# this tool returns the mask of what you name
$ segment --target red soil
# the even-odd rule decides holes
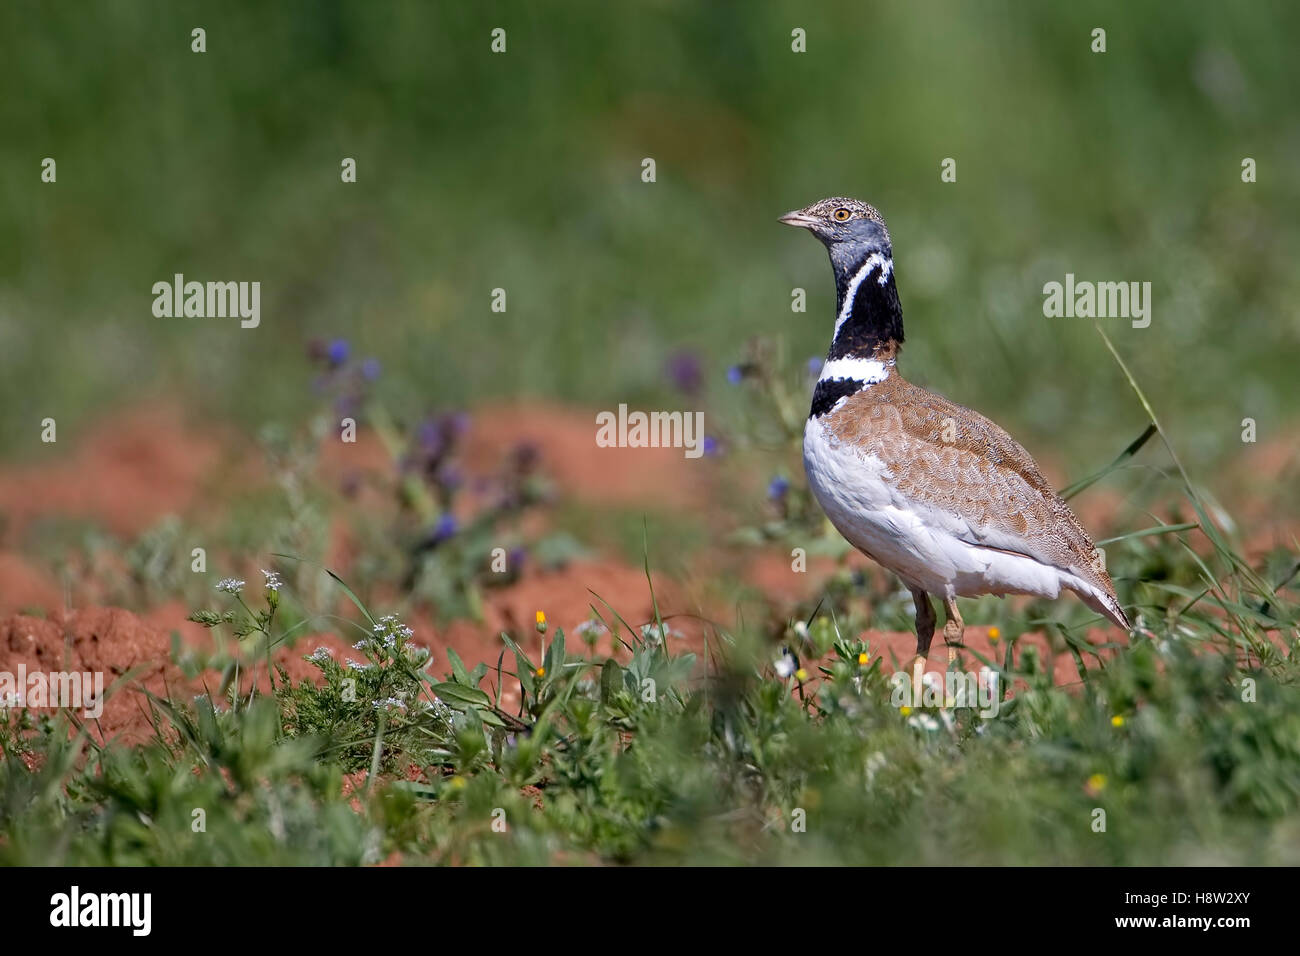
[[[21,555],[10,552],[0,552],[0,609],[12,610],[29,609],[49,609],[61,607],[64,603],[57,583],[50,574],[29,563]]]
[[[211,670],[190,681],[171,661],[171,629],[188,626],[179,607],[164,615],[153,613],[151,617],[165,619],[162,627],[121,608],[89,607],[39,618],[16,615],[0,620],[0,669],[15,675],[22,664],[28,672],[87,672],[103,674],[105,698],[102,715],[96,720],[88,720],[95,740],[118,738],[131,743],[141,742],[153,735],[148,702],[143,689],[161,697],[183,697],[217,690],[221,675]],[[297,680],[317,673],[301,656],[324,644],[341,657],[350,649],[335,635],[315,635],[304,639],[292,650],[281,650],[274,659]],[[80,720],[83,716],[82,710],[71,711]],[[266,689],[264,673],[259,683]]]
[[[93,518],[114,533],[127,536],[142,531],[163,515],[192,509],[201,490],[217,476],[224,443],[221,433],[187,426],[174,405],[160,403],[122,412],[110,424],[90,432],[67,453],[63,441],[48,446],[48,459],[10,468],[0,475],[0,510],[6,517],[4,532],[8,541],[18,538],[32,520],[48,516]]]

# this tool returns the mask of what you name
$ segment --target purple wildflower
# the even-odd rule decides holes
[[[686,394],[691,395],[698,393],[703,381],[703,372],[700,360],[693,352],[682,350],[670,356],[667,362],[667,373],[669,378],[676,387]]]
[[[442,450],[443,440],[442,430],[436,421],[426,420],[419,425],[417,432],[417,439],[420,449],[432,456]]]
[[[436,545],[448,540],[456,534],[458,527],[455,517],[450,513],[444,513],[438,520],[429,537],[430,543]]]
[[[346,339],[339,338],[331,341],[328,346],[327,353],[327,357],[330,364],[335,367],[343,365],[348,359],[350,352],[350,345]]]
[[[471,421],[469,414],[463,411],[444,414],[440,419],[440,424],[443,429],[445,437],[449,439],[461,438],[469,429]]]

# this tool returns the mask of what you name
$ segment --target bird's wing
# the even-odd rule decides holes
[[[921,507],[950,534],[969,545],[1007,551],[1074,574],[1113,600],[1115,592],[1091,538],[1027,453],[1005,430],[978,413],[893,376],[852,396],[828,416],[827,425],[839,440],[850,442],[879,457],[889,470],[891,492],[910,508]]]

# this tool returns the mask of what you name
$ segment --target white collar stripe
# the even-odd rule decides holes
[[[878,383],[884,380],[889,374],[888,364],[876,359],[860,358],[839,358],[828,361],[824,364],[818,381],[830,381],[841,379],[860,381],[867,385]]]

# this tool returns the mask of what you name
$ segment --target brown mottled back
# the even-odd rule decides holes
[[[826,417],[826,426],[836,439],[877,455],[892,472],[891,486],[903,497],[955,515],[968,526],[958,537],[970,544],[1024,555],[1046,564],[1072,572],[1113,597],[1114,589],[1090,537],[1023,448],[1007,432],[982,415],[910,383],[896,374],[851,396]],[[944,441],[945,422],[951,420],[950,441]]]

